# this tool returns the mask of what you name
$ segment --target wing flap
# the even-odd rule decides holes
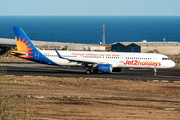
[[[101,61],[99,60],[94,60],[90,59],[92,60],[85,59],[71,58],[69,58],[61,56],[59,52],[55,49],[56,52],[59,58],[68,60],[68,61],[72,62],[76,62],[86,64],[110,64],[114,67],[117,67],[119,65],[115,62],[102,60]]]

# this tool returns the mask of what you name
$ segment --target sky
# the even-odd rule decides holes
[[[180,0],[0,0],[0,16],[180,16]]]

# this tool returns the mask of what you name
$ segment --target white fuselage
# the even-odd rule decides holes
[[[129,68],[158,68],[156,69],[163,68],[170,68],[175,66],[175,63],[166,56],[164,55],[153,53],[139,53],[121,52],[102,52],[84,51],[58,51],[64,58],[73,59],[73,61],[68,60],[59,58],[54,50],[39,50],[42,54],[52,61],[58,64],[58,65],[79,66],[84,62],[77,62],[74,60],[81,61],[86,61],[86,63],[90,62],[94,62],[98,64],[110,64],[114,67],[119,67],[124,68],[128,67]]]

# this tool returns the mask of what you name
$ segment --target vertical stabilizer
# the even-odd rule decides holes
[[[27,59],[34,61],[36,61],[42,63],[54,65],[59,65],[53,61],[49,58],[48,58],[41,53],[33,44],[23,30],[19,27],[13,27],[15,36],[16,43],[17,47],[17,51],[14,51],[10,52],[10,54],[15,56]]]
[[[31,51],[29,50],[36,50],[36,48],[25,33],[20,27],[13,27],[14,31],[15,37],[17,48],[18,51],[25,50],[25,51],[27,50]]]

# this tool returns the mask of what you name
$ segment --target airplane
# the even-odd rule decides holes
[[[33,61],[40,63],[51,65],[59,65],[59,66],[63,65],[72,66],[87,67],[86,73],[88,74],[95,73],[104,73],[121,72],[123,68],[144,68],[153,69],[155,73],[153,74],[156,75],[157,73],[157,69],[170,68],[174,67],[175,63],[166,56],[161,54],[153,53],[143,53],[121,52],[103,52],[91,51],[89,48],[89,51],[71,51],[59,50],[59,51],[55,49],[56,50],[41,50],[35,47],[31,41],[25,33],[20,27],[13,27],[14,31],[17,48],[17,50],[15,51],[10,52],[10,54],[15,56]]]

